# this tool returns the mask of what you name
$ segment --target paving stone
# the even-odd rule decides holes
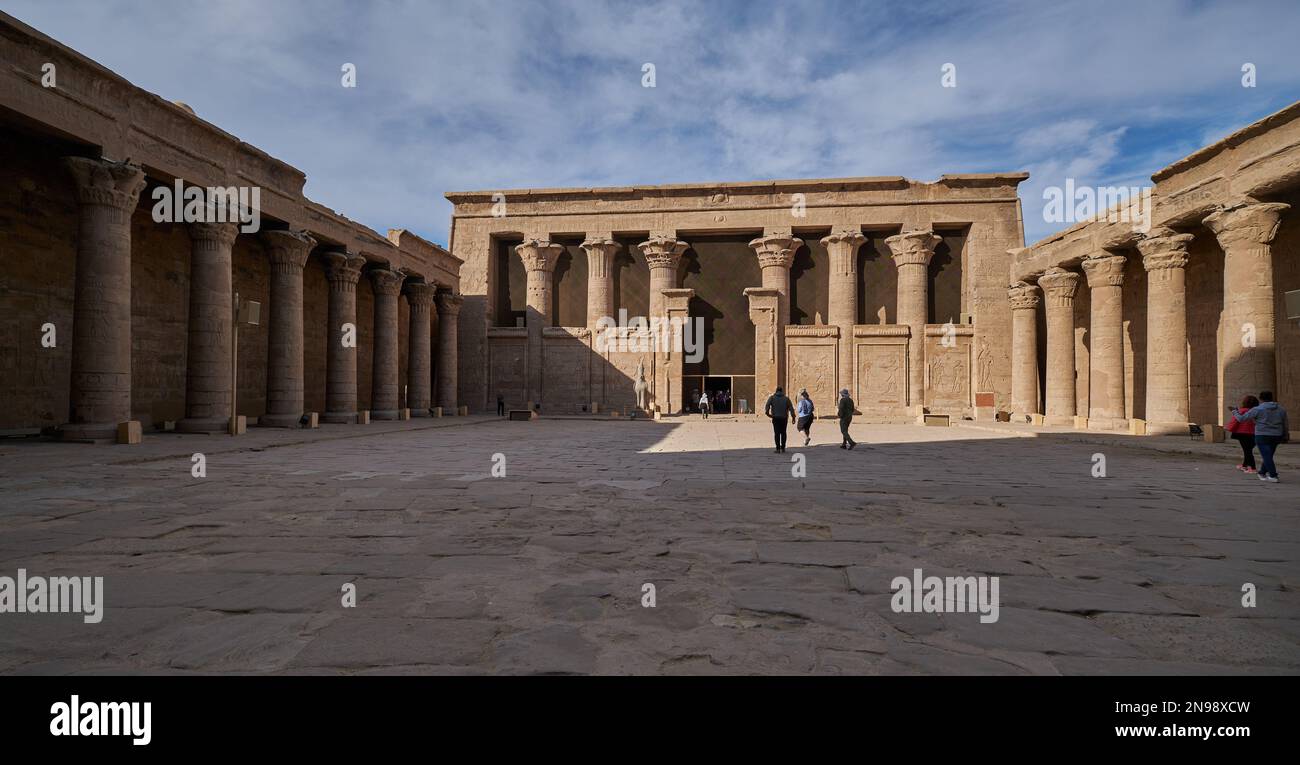
[[[152,437],[133,451],[82,450],[57,444],[18,445],[3,458],[23,477],[0,476],[0,574],[105,576],[105,621],[94,630],[76,615],[0,614],[0,673],[223,672],[446,674],[514,673],[907,674],[1297,673],[1300,669],[1298,483],[1268,486],[1271,503],[1243,511],[1241,491],[1259,491],[1205,456],[1158,453],[1126,445],[1106,446],[1112,479],[1090,478],[1092,444],[1012,437],[962,428],[854,426],[863,447],[847,454],[826,443],[809,447],[809,479],[788,479],[788,461],[770,453],[762,421],[635,423],[543,419],[526,430],[496,422],[473,424],[472,436],[449,438],[455,417],[427,429],[391,424],[343,439],[344,426],[308,433],[259,431],[249,437],[260,453],[203,437]],[[928,576],[1000,576],[999,622],[981,625],[978,614],[894,613],[891,582],[916,568]],[[209,456],[209,478],[193,480],[188,455],[201,446]],[[488,473],[495,452],[508,455],[508,478]],[[1257,585],[1257,607],[1241,607],[1241,585]],[[342,608],[343,583],[357,585],[358,606]],[[656,584],[656,608],[641,607],[641,585]]]

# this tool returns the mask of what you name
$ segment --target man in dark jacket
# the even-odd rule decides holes
[[[857,444],[849,435],[849,430],[855,410],[855,405],[847,389],[841,389],[837,412],[840,427],[842,435],[842,443],[840,448],[852,450]]]
[[[774,438],[777,454],[785,451],[788,424],[795,421],[795,410],[791,401],[784,395],[783,388],[778,386],[773,394],[767,401],[765,407],[765,414],[771,418],[774,431]]]

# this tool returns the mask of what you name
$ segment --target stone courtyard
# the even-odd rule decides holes
[[[1300,668],[1300,535],[1295,516],[1300,500],[1294,457],[1283,448],[1282,484],[1268,485],[1234,471],[1233,444],[1186,455],[1156,451],[1152,439],[1117,438],[1104,446],[1042,429],[855,425],[856,451],[841,451],[834,423],[819,421],[811,447],[792,437],[787,455],[773,455],[767,423],[740,417],[652,422],[551,418],[522,423],[470,417],[323,427],[315,431],[256,430],[240,438],[162,434],[132,448],[0,441],[0,574],[104,576],[104,621],[86,625],[78,614],[9,615],[0,636],[0,673],[394,673],[897,674],[1296,673]],[[918,567],[927,575],[1000,577],[1000,618],[986,625],[974,613],[895,613],[890,606],[890,581]],[[206,478],[191,476],[193,452],[206,455]],[[1244,583],[1257,587],[1258,606],[1241,606]],[[341,590],[356,584],[357,606],[343,608]],[[792,477],[792,457],[806,456],[806,478]],[[655,585],[656,607],[642,607],[645,583]],[[1092,477],[1097,453],[1106,457],[1106,478]]]

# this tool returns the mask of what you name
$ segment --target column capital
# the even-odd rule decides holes
[[[527,271],[540,271],[553,272],[560,256],[564,250],[563,246],[545,239],[532,238],[515,247],[516,253],[520,256]]]
[[[885,242],[890,249],[897,266],[910,265],[928,265],[937,245],[943,240],[931,230],[925,229],[904,232],[887,238]]]
[[[749,247],[755,250],[761,268],[779,266],[787,269],[791,266],[795,253],[804,243],[802,239],[784,234],[776,234],[757,238],[749,242]]]
[[[457,294],[447,290],[439,290],[436,294],[436,298],[438,310],[440,317],[454,316],[458,314],[464,299],[463,295]]]
[[[689,247],[687,242],[668,236],[653,236],[648,240],[637,245],[638,249],[643,253],[651,269],[659,268],[676,267],[681,257]]]
[[[1189,233],[1178,234],[1166,229],[1158,229],[1135,244],[1141,254],[1144,268],[1147,272],[1167,269],[1184,268],[1189,260],[1188,248],[1195,236]]]
[[[372,269],[368,272],[375,294],[394,297],[400,294],[402,284],[405,279],[405,274],[386,266]]]
[[[819,243],[828,248],[834,245],[848,244],[854,251],[866,241],[866,238],[859,229],[852,228],[834,230],[827,236],[822,238]]]
[[[261,233],[260,238],[267,248],[268,257],[273,265],[295,266],[299,269],[303,269],[311,251],[316,245],[316,240],[304,231],[274,230],[268,230]]]
[[[212,241],[227,247],[232,246],[239,233],[239,225],[235,223],[217,223],[197,222],[186,225],[192,241]]]
[[[616,252],[621,245],[614,239],[598,235],[596,236],[590,236],[581,243],[580,247],[587,252],[589,256],[597,253],[606,254],[611,254]]]
[[[332,285],[355,285],[359,280],[366,261],[364,257],[353,253],[327,252],[322,255],[327,277]]]
[[[1046,296],[1056,301],[1071,301],[1076,293],[1081,274],[1056,267],[1047,270],[1038,280],[1038,284]]]
[[[1106,252],[1103,254],[1089,257],[1082,261],[1081,265],[1090,288],[1110,286],[1115,287],[1122,286],[1127,258],[1121,255]]]
[[[1290,205],[1282,203],[1252,203],[1222,209],[1206,217],[1203,221],[1204,225],[1212,231],[1222,247],[1227,247],[1234,244],[1265,245],[1271,243],[1279,227],[1281,214],[1290,209]]]
[[[436,290],[436,285],[423,282],[408,281],[404,286],[403,291],[409,304],[413,307],[427,307],[432,305]]]
[[[1041,294],[1037,285],[1023,281],[1012,284],[1008,289],[1008,296],[1012,310],[1029,309],[1035,309],[1041,304]]]
[[[145,172],[138,166],[122,162],[72,156],[63,158],[63,162],[75,181],[78,200],[83,204],[103,205],[125,210],[133,209],[146,185]]]

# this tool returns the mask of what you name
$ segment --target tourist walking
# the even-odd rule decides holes
[[[856,442],[849,436],[849,429],[855,410],[855,405],[849,394],[848,389],[841,389],[837,411],[837,415],[842,436],[842,442],[840,448],[852,450],[856,446]]]
[[[1233,439],[1238,441],[1243,451],[1243,461],[1236,467],[1247,474],[1256,474],[1257,468],[1254,456],[1255,440],[1255,420],[1239,421],[1231,417],[1227,421],[1225,429],[1231,433]],[[1239,407],[1234,414],[1244,414],[1260,404],[1259,400],[1254,395],[1247,395],[1242,401]]]
[[[698,404],[703,419],[708,419],[710,407],[710,403],[707,392],[701,394]]]
[[[811,426],[814,419],[814,412],[815,408],[806,389],[801,389],[796,407],[797,421],[797,430],[802,431],[805,436],[804,446],[808,446],[811,439]]]
[[[505,404],[503,395],[498,394],[497,399],[497,416],[505,416],[506,412],[505,408]]]
[[[1286,410],[1275,401],[1272,391],[1262,391],[1259,395],[1259,404],[1243,413],[1230,408],[1231,416],[1238,422],[1252,421],[1254,425],[1254,438],[1262,459],[1257,475],[1261,481],[1278,482],[1279,478],[1274,460],[1275,451],[1278,445],[1289,441],[1289,424]]]
[[[781,386],[777,386],[773,395],[768,398],[765,407],[765,415],[771,418],[774,434],[775,448],[776,453],[781,453],[785,451],[787,436],[787,427],[789,423],[795,421],[795,409],[789,398],[786,397]]]

